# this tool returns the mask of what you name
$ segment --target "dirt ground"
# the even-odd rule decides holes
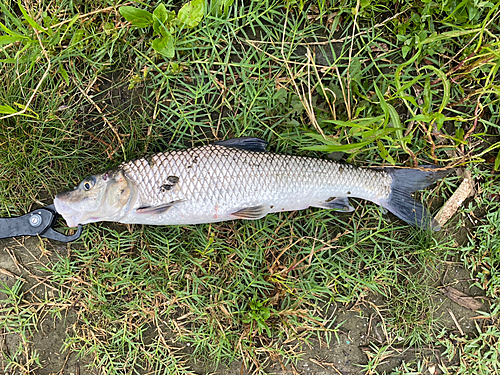
[[[270,360],[266,368],[268,373],[282,374],[286,373],[323,375],[336,374],[357,374],[364,373],[358,365],[367,363],[370,352],[370,344],[381,345],[385,340],[381,311],[385,301],[379,296],[372,296],[365,299],[363,303],[352,306],[336,306],[325,313],[338,323],[342,322],[337,339],[333,338],[329,346],[322,342],[312,342],[310,347],[303,348],[301,358],[297,364],[283,363],[278,359]],[[25,363],[36,352],[39,356],[40,367],[30,373],[42,375],[56,374],[63,375],[83,375],[98,374],[97,371],[88,370],[87,365],[93,361],[88,355],[78,359],[77,353],[63,350],[63,341],[70,334],[77,319],[77,311],[75,306],[64,306],[62,318],[53,318],[49,314],[38,317],[36,327],[23,351],[21,362]],[[25,281],[23,288],[33,301],[33,310],[37,309],[37,296],[46,295],[50,297],[58,293],[47,278],[47,274],[40,269],[50,260],[57,256],[56,251],[65,256],[67,250],[64,245],[55,244],[55,252],[42,254],[39,239],[35,238],[0,240],[0,281],[11,288],[20,278]],[[471,335],[474,331],[473,316],[477,316],[477,312],[464,308],[443,295],[437,295],[434,299],[438,308],[436,313],[442,325],[457,332],[461,329],[464,334]],[[396,349],[389,358],[376,368],[379,373],[397,368],[402,362],[418,359],[432,369],[436,368],[435,375],[440,373],[437,364],[445,365],[449,364],[440,355],[442,350],[431,348],[419,350],[411,350]],[[474,296],[479,294],[479,290],[469,289],[469,273],[463,269],[452,265],[443,271],[442,280],[443,284],[453,284],[455,288],[469,295]],[[6,356],[11,355],[21,343],[20,335],[9,333],[8,327],[3,327],[0,338],[1,357],[0,370],[9,375],[22,374],[22,370],[12,370],[5,372]],[[201,374],[212,373],[234,375],[246,373],[243,363],[237,360],[228,367],[220,366],[216,369],[202,362],[188,362],[188,366],[194,373]],[[0,292],[0,305],[5,302],[6,295]],[[167,337],[167,343],[174,345],[172,337]],[[185,346],[182,350],[189,353],[189,348]]]

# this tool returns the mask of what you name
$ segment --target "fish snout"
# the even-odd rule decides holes
[[[70,192],[64,192],[56,195],[54,199],[54,205],[57,211],[64,219],[69,227],[74,227],[78,226],[79,222],[79,217],[82,214],[75,210],[63,200],[66,196],[66,193]]]

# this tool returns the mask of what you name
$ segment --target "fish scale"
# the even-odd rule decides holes
[[[73,190],[57,194],[54,201],[56,209],[65,219],[69,226],[99,221],[161,225],[197,224],[239,219],[258,219],[272,212],[297,210],[314,207],[352,211],[348,198],[361,198],[376,203],[411,224],[438,229],[438,225],[423,206],[410,196],[413,191],[422,189],[448,174],[453,169],[406,169],[386,168],[378,169],[362,168],[327,160],[266,152],[267,142],[257,138],[243,137],[185,150],[169,151],[149,157],[123,163],[116,169],[86,178]]]

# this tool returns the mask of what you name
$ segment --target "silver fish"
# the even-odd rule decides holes
[[[410,224],[440,230],[437,223],[423,206],[411,197],[412,192],[426,187],[449,173],[451,169],[436,169],[432,170],[384,168],[380,169],[358,168],[352,165],[314,158],[278,154],[266,152],[267,142],[257,138],[244,137],[214,143],[209,145],[178,151],[171,151],[121,164],[118,168],[86,178],[73,190],[57,194],[54,201],[56,209],[71,227],[92,222],[107,221],[126,223],[161,225],[176,225],[208,223],[239,219],[260,219],[269,213],[304,209],[311,207],[352,211],[348,198],[361,198],[378,204]]]

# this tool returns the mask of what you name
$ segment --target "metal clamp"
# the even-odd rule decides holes
[[[0,218],[0,239],[5,238],[9,238],[19,236],[39,236],[62,242],[71,242],[79,238],[82,232],[82,225],[79,225],[76,233],[72,235],[66,235],[60,232],[56,231],[53,227],[56,221],[57,215],[54,205],[50,205],[33,211],[22,216],[7,218]]]

